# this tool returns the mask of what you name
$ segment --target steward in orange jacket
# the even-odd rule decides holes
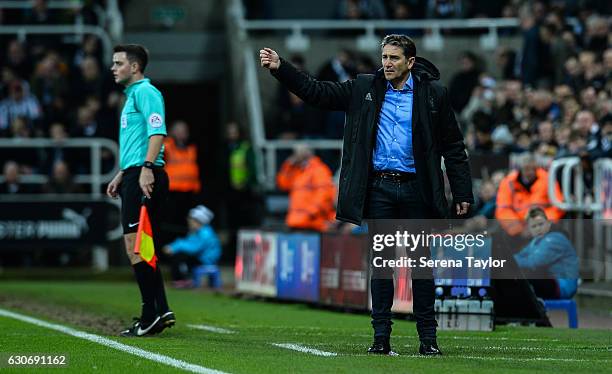
[[[277,176],[277,184],[280,189],[289,192],[289,209],[286,219],[287,226],[296,229],[307,229],[319,231],[326,231],[329,225],[335,218],[334,202],[335,198],[335,187],[333,183],[331,170],[317,157],[312,155],[311,151],[305,148],[295,150],[294,154],[284,162]]]
[[[180,145],[174,137],[167,137],[164,143],[164,149],[166,165],[166,171],[169,177],[169,190],[172,192],[183,192],[200,193],[201,187],[199,169],[197,162],[197,150],[196,145],[192,144],[188,145]]]
[[[525,227],[526,216],[530,208],[537,206],[542,208],[545,212],[548,219],[556,223],[564,216],[564,211],[552,205],[548,197],[548,173],[545,169],[538,168],[532,159],[528,158],[524,162],[523,166],[518,171],[516,170],[507,175],[500,183],[497,195],[496,209],[495,216],[505,231],[512,236],[516,236],[522,233]],[[562,200],[562,195],[558,185],[555,181],[555,192],[557,199]]]

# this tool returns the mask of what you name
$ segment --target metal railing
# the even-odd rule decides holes
[[[49,139],[0,139],[0,148],[52,148],[58,147],[67,148],[90,148],[90,174],[74,176],[74,183],[89,184],[91,188],[91,193],[49,194],[0,194],[0,201],[7,200],[12,202],[37,203],[64,201],[69,202],[88,202],[105,201],[119,209],[120,205],[119,200],[109,198],[102,192],[104,184],[108,183],[117,173],[119,169],[117,161],[112,170],[106,173],[102,173],[101,157],[103,149],[109,150],[114,158],[118,160],[118,147],[116,142],[102,138],[77,138],[69,139],[59,142]],[[21,175],[19,179],[22,183],[42,184],[48,182],[48,177],[43,174],[34,174],[30,175]],[[120,238],[123,232],[120,224],[106,233],[107,240],[115,240]],[[0,183],[5,180],[4,176],[0,176]]]
[[[269,190],[274,190],[276,187],[276,173],[278,169],[279,161],[277,158],[277,150],[290,150],[298,145],[302,144],[306,145],[312,149],[325,150],[336,150],[341,153],[342,149],[342,140],[269,140],[263,143],[262,147],[264,151],[265,165],[264,171],[265,181],[265,187]]]
[[[551,163],[549,171],[548,192],[549,199],[553,205],[567,212],[575,212],[577,217],[574,223],[574,240],[579,258],[588,260],[583,266],[588,271],[592,272],[594,279],[599,279],[612,280],[612,220],[604,215],[604,202],[612,198],[609,196],[612,183],[612,159],[606,158],[596,160],[593,165],[593,194],[589,202],[585,193],[584,174],[580,157],[570,157],[555,160]],[[586,254],[589,250],[585,245],[585,236],[586,214],[593,214],[593,219],[588,221],[593,224],[593,241],[591,258],[587,258]],[[555,193],[555,185],[560,174],[560,187],[563,197],[562,201],[558,199]],[[568,230],[573,229],[568,226]]]
[[[480,36],[480,46],[484,49],[493,50],[499,45],[498,32],[500,28],[516,28],[520,25],[518,18],[507,18],[491,19],[487,18],[475,19],[439,19],[417,20],[247,20],[243,18],[237,23],[246,31],[287,30],[291,31],[286,43],[288,48],[298,51],[303,51],[308,49],[310,45],[309,37],[303,34],[305,30],[363,30],[364,34],[357,38],[357,47],[361,50],[374,50],[379,48],[380,37],[376,35],[376,30],[430,30],[423,37],[423,49],[441,51],[444,47],[444,38],[440,30],[449,29],[476,30],[487,30],[485,34]]]
[[[97,36],[100,40],[102,44],[104,57],[104,61],[110,63],[112,56],[112,42],[107,32],[101,26],[83,25],[28,25],[8,26],[4,25],[0,27],[0,34],[17,35],[18,39],[23,42],[27,39],[27,35],[34,34],[67,34],[79,36],[90,34]]]
[[[0,34],[11,35],[16,35],[20,42],[25,42],[28,35],[35,34],[53,34],[58,35],[67,34],[79,36],[90,34],[97,36],[102,43],[102,47],[104,55],[104,61],[110,62],[112,58],[112,42],[107,32],[101,26],[81,25],[59,25],[51,26],[29,25],[21,25],[17,26],[0,26]]]
[[[46,4],[48,9],[69,9],[74,10],[81,9],[83,5],[82,1],[78,2],[72,1],[50,1]],[[0,1],[0,9],[21,9],[25,10],[33,8],[33,1],[24,0],[22,1]],[[106,14],[103,8],[96,4],[92,8],[96,15],[98,19],[98,26],[104,26],[106,23]],[[82,20],[78,16],[75,20],[76,24],[82,23]]]
[[[106,173],[102,173],[101,157],[103,148],[110,151],[115,160],[118,160],[118,147],[117,143],[108,139],[100,138],[75,138],[69,139],[59,142],[49,139],[38,138],[28,139],[13,139],[0,139],[0,149],[5,148],[53,148],[57,147],[68,148],[90,148],[90,167],[91,173],[84,175],[79,174],[74,176],[74,182],[81,184],[89,184],[91,188],[90,196],[96,198],[103,196],[102,190],[102,186],[113,178],[119,170],[117,161],[112,170]],[[30,175],[22,175],[19,180],[24,183],[42,184],[48,181],[47,175],[41,174],[34,174]],[[0,176],[0,183],[4,181],[4,176]]]
[[[440,37],[439,30],[456,28],[469,29],[487,29],[490,37],[496,38],[491,44],[496,44],[498,28],[509,27],[518,27],[518,19],[478,19],[456,20],[398,21],[384,20],[355,21],[343,20],[245,20],[243,6],[239,0],[233,0],[227,11],[228,26],[233,30],[229,35],[234,35],[230,41],[233,50],[243,55],[237,60],[244,64],[234,68],[234,75],[238,75],[243,79],[237,79],[235,85],[242,85],[239,95],[243,95],[239,101],[243,102],[246,107],[246,112],[244,117],[248,122],[259,169],[258,178],[269,191],[275,189],[275,175],[278,165],[277,150],[290,149],[301,143],[307,144],[314,149],[329,149],[342,150],[342,141],[330,140],[298,140],[294,141],[272,140],[266,140],[265,134],[259,83],[257,76],[258,65],[256,61],[256,53],[250,45],[248,39],[248,31],[267,30],[291,30],[293,38],[304,38],[302,30],[341,29],[363,29],[366,33],[360,44],[379,45],[380,39],[374,36],[375,29],[388,28],[419,29],[426,28],[432,30],[432,37]]]

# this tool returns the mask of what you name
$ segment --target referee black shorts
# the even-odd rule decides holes
[[[132,167],[125,170],[120,188],[121,204],[121,217],[124,234],[134,233],[137,232],[141,208],[144,195],[139,185],[139,178],[142,167]],[[145,198],[144,200],[148,211],[154,237],[159,239],[159,230],[160,224],[163,218],[163,209],[167,202],[169,184],[169,180],[165,170],[161,167],[156,167],[153,169],[154,179],[154,184],[151,199]]]

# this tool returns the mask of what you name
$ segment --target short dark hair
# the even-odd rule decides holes
[[[409,37],[405,35],[397,34],[389,34],[391,35],[386,35],[383,39],[381,43],[381,50],[387,45],[392,45],[398,47],[402,49],[404,54],[407,58],[416,57],[416,46],[413,40]]]
[[[149,54],[147,50],[144,46],[136,44],[121,44],[115,46],[113,50],[114,53],[125,52],[127,58],[130,63],[136,62],[140,66],[140,70],[143,74],[148,62],[148,56]]]
[[[526,220],[532,219],[538,217],[542,217],[546,220],[548,220],[548,218],[544,210],[540,207],[535,206],[537,207],[534,207],[530,208],[526,216]]]

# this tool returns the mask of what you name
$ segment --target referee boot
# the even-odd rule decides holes
[[[155,316],[152,321],[144,321],[139,318],[134,318],[134,322],[131,327],[127,328],[120,332],[120,336],[125,337],[142,337],[154,334],[161,319],[161,316]]]
[[[385,337],[376,337],[371,347],[367,351],[368,354],[387,355],[391,356],[395,356],[399,355],[396,352],[392,351],[390,345],[389,338]]]
[[[176,321],[176,317],[172,311],[169,311],[161,315],[159,322],[157,324],[154,329],[154,333],[157,334],[162,332],[165,328],[169,328],[175,325]]]
[[[438,347],[437,342],[435,339],[431,340],[431,339],[427,340],[425,339],[421,341],[419,349],[419,354],[426,356],[433,356],[442,355],[442,353]]]

